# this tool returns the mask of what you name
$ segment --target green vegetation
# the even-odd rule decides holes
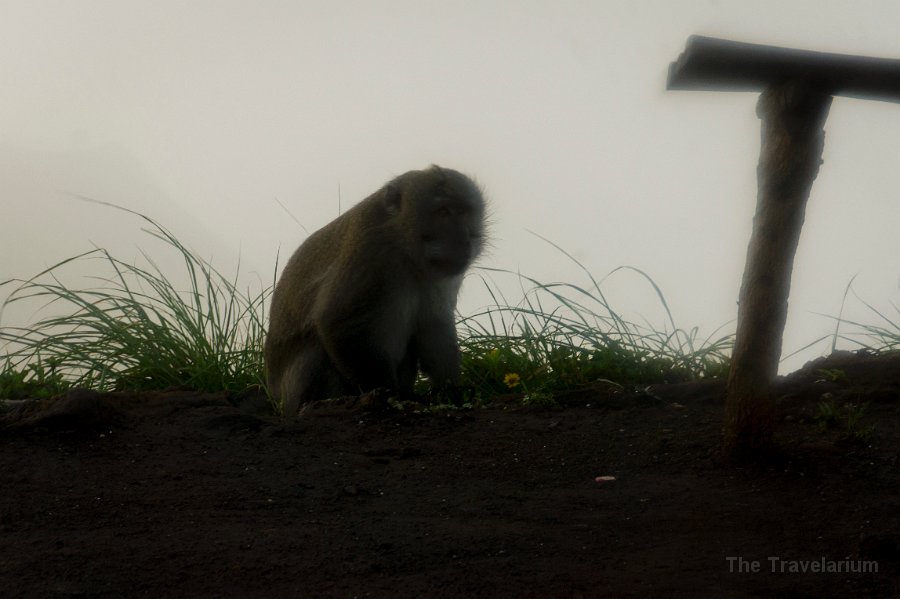
[[[31,279],[5,281],[0,286],[16,285],[2,307],[27,300],[44,300],[46,308],[64,306],[62,314],[43,318],[29,328],[0,327],[0,340],[7,343],[6,365],[0,378],[2,397],[55,394],[71,385],[106,390],[140,390],[176,387],[201,391],[240,390],[263,381],[261,348],[264,337],[266,306],[271,286],[254,293],[237,288],[238,273],[230,280],[186,247],[169,230],[148,217],[131,212],[150,225],[145,231],[182,257],[188,286],[184,292],[142,251],[144,265],[130,264],[99,248],[59,262]],[[627,322],[609,306],[598,283],[582,265],[592,284],[588,289],[564,283],[544,284],[520,275],[520,281],[534,286],[517,306],[497,301],[495,306],[459,322],[464,355],[463,378],[470,391],[467,405],[498,393],[521,393],[525,405],[554,406],[553,392],[606,380],[621,384],[678,381],[718,375],[726,368],[731,336],[697,342],[697,329],[689,333],[676,328],[662,293],[645,272],[624,267],[644,277],[658,296],[671,327],[661,331]],[[75,288],[62,283],[64,268],[98,259],[106,266],[99,287]],[[496,285],[483,278],[494,300],[502,297]],[[436,405],[454,405],[437,397]]]
[[[122,208],[150,225],[143,230],[184,262],[183,284],[177,284],[143,250],[141,265],[123,261],[100,247],[60,262],[27,280],[7,280],[0,287],[12,288],[0,311],[15,303],[38,300],[50,314],[27,328],[0,326],[5,361],[0,370],[0,398],[47,397],[74,386],[106,390],[188,389],[200,391],[238,391],[263,383],[262,350],[271,285],[263,285],[256,291],[238,289],[239,268],[232,279],[223,275],[179,241],[168,229],[147,217]],[[524,405],[555,407],[555,393],[602,382],[620,386],[684,381],[725,375],[734,335],[717,333],[701,339],[697,329],[678,329],[662,292],[646,272],[628,266],[617,268],[600,281],[560,247],[551,245],[581,268],[590,284],[544,283],[520,274],[484,268],[478,270],[494,305],[459,321],[465,397],[432,397],[432,407],[476,406],[483,400],[500,395],[518,396]],[[608,303],[601,284],[616,273],[639,275],[658,300],[666,321],[663,327],[627,321]],[[886,326],[860,326],[882,348],[898,348],[899,325],[876,311]],[[75,287],[63,283],[65,270],[77,265],[83,271],[86,260],[101,266],[105,274],[91,278],[97,287]],[[509,303],[491,277],[515,277],[524,294],[518,303]]]
[[[136,214],[151,226],[144,231],[182,256],[188,281],[183,292],[143,251],[144,265],[130,264],[112,256],[107,250],[98,248],[57,263],[29,280],[6,280],[0,286],[16,286],[0,310],[20,301],[37,300],[61,315],[46,316],[28,328],[0,327],[0,342],[6,342],[6,363],[0,378],[2,397],[51,394],[71,385],[102,390],[139,390],[177,387],[201,391],[241,390],[262,381],[262,342],[264,335],[264,306],[270,290],[241,292],[237,287],[237,273],[232,281],[180,243],[170,231],[148,217]],[[74,288],[61,283],[66,267],[99,259],[107,272],[98,278],[100,287]]]
[[[822,431],[842,427],[842,438],[847,441],[857,443],[865,443],[870,440],[875,429],[874,425],[864,426],[862,421],[868,412],[869,406],[868,402],[862,404],[846,403],[840,408],[833,397],[829,397],[818,404],[818,411],[815,417]]]
[[[698,328],[686,331],[677,327],[662,291],[645,272],[628,266],[616,268],[607,277],[622,272],[636,274],[644,279],[657,298],[666,316],[666,325],[661,329],[647,323],[642,325],[627,321],[606,300],[601,283],[580,263],[558,246],[552,245],[575,263],[585,274],[591,285],[584,287],[569,283],[543,283],[523,275],[501,270],[480,269],[485,272],[515,276],[524,290],[522,301],[514,305],[506,301],[497,285],[486,277],[482,279],[496,305],[460,321],[464,373],[467,380],[485,396],[501,393],[521,392],[526,403],[545,404],[552,400],[552,393],[605,381],[620,385],[674,382],[721,376],[727,373],[733,334],[698,339]]]
[[[14,368],[11,360],[7,359],[4,366],[0,372],[0,399],[11,399],[46,398],[63,392],[69,385],[53,364],[45,364],[39,360],[35,362],[27,364],[21,369]]]
[[[817,369],[816,373],[821,376],[825,380],[836,383],[841,382],[847,382],[847,377],[845,372],[841,369],[826,369]]]
[[[851,342],[865,350],[876,352],[895,350],[900,350],[900,306],[890,303],[896,315],[892,316],[880,310],[862,298],[851,288],[856,277],[854,276],[847,284],[842,300],[839,315],[835,319],[835,330],[832,336],[831,351],[835,350],[839,339]],[[870,313],[875,316],[875,324],[867,324],[856,321],[844,319],[843,314],[848,296],[850,293],[865,306]],[[846,333],[841,333],[841,325],[849,325],[852,330]]]
[[[820,428],[824,430],[836,426],[840,420],[840,411],[833,397],[828,397],[818,404],[818,411],[814,419],[819,423]]]

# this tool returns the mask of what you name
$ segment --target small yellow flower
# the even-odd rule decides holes
[[[510,389],[517,387],[520,383],[521,379],[520,375],[517,373],[507,373],[504,377],[504,384]]]

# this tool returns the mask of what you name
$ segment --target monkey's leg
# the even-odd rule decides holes
[[[290,363],[282,378],[281,395],[283,402],[283,415],[290,417],[296,416],[302,404],[355,393],[349,384],[334,367],[324,348],[318,345],[310,345],[299,352]]]

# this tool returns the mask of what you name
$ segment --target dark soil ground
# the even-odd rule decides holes
[[[728,464],[719,457],[723,416],[723,384],[713,381],[614,391],[603,388],[560,396],[564,409],[535,411],[507,406],[446,415],[387,412],[337,405],[317,409],[292,422],[254,413],[249,399],[179,392],[131,394],[73,391],[59,400],[8,407],[0,423],[0,597],[888,597],[900,594],[900,354],[874,356],[839,354],[812,364],[778,382],[780,454],[753,465]],[[830,399],[836,407],[831,427],[819,423],[820,403]],[[869,402],[860,421],[857,407]]]

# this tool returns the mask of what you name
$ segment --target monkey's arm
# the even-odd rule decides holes
[[[413,342],[421,369],[431,380],[433,384],[438,386],[458,384],[461,359],[456,330],[452,312],[440,314],[431,314],[421,319],[418,325]]]
[[[378,253],[360,253],[333,272],[340,273],[354,273],[352,277],[343,276],[330,280],[324,293],[320,294],[314,312],[314,320],[317,336],[337,371],[364,391],[379,387],[398,388],[404,381],[398,380],[398,369],[406,358],[412,333],[412,313],[402,281],[385,281],[383,274],[387,269],[355,263],[359,255],[366,256],[370,263]]]
[[[431,380],[434,385],[441,386],[458,384],[461,359],[455,323],[455,312],[458,293],[462,282],[462,276],[454,276],[442,280],[436,284],[426,287],[423,291],[423,299],[418,315],[413,341],[413,346],[418,358],[421,369]]]

